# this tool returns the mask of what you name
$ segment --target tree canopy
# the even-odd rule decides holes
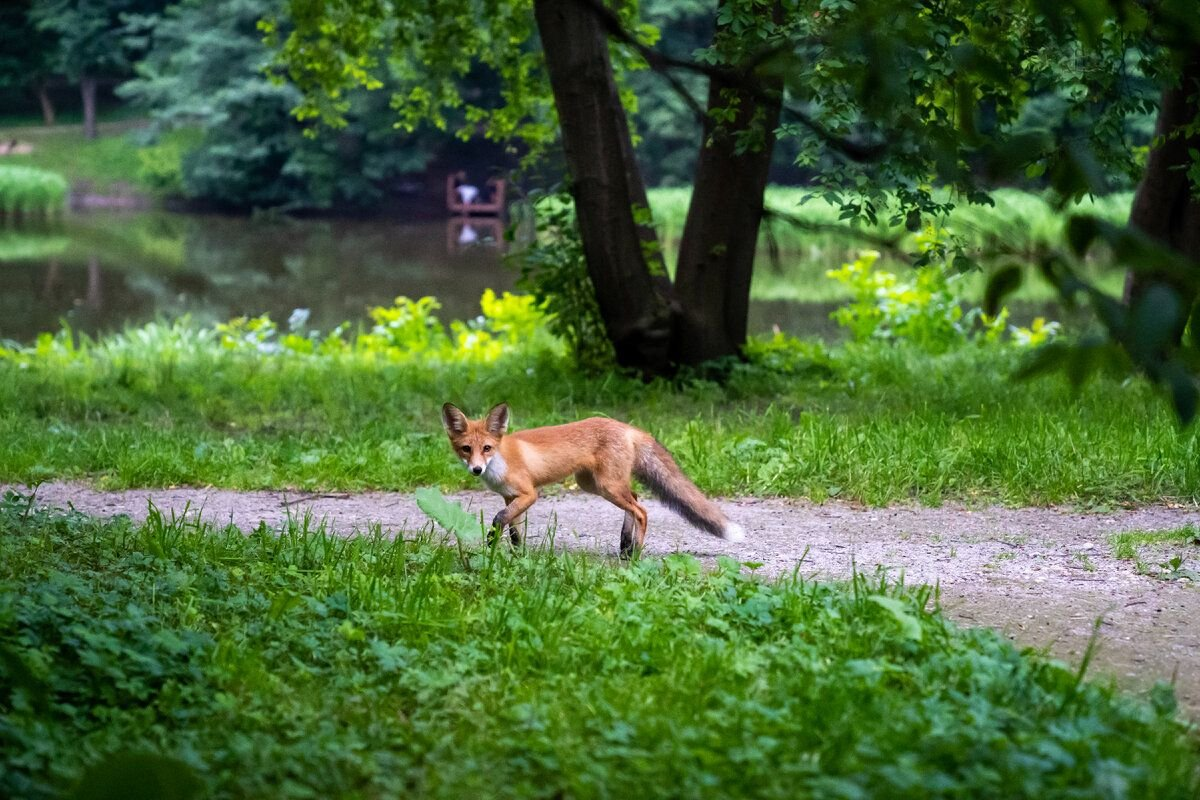
[[[1153,291],[1131,292],[1132,306],[1122,306],[1074,277],[1068,253],[1046,253],[1039,265],[1069,301],[1084,296],[1099,310],[1109,344],[1053,355],[1085,375],[1102,349],[1170,386],[1181,417],[1196,410],[1195,353],[1176,344],[1197,292],[1194,237],[1180,234],[1193,218],[1200,151],[1185,144],[1200,130],[1194,84],[1200,21],[1187,1],[1074,0],[1062,3],[973,0],[837,3],[802,0],[722,0],[712,7],[712,42],[684,56],[657,48],[658,32],[635,3],[457,1],[428,8],[347,0],[330,4],[293,0],[281,57],[304,96],[298,115],[342,125],[349,87],[377,87],[381,65],[391,65],[401,80],[393,99],[400,124],[447,126],[451,112],[461,115],[460,133],[522,139],[535,157],[561,132],[580,220],[584,253],[607,329],[622,363],[650,372],[737,352],[745,336],[744,307],[762,205],[762,180],[733,180],[759,171],[777,138],[795,143],[797,164],[813,170],[814,190],[842,206],[845,217],[919,228],[927,216],[945,213],[953,202],[987,202],[990,185],[1044,175],[1063,204],[1144,174],[1137,201],[1153,196],[1168,222],[1148,227],[1135,205],[1134,228],[1116,232],[1083,217],[1072,224],[1075,257],[1103,238]],[[684,75],[708,80],[704,141],[674,286],[655,279],[657,261],[627,127],[607,129],[606,116],[634,108],[629,71],[648,67],[665,78],[694,113],[702,109]],[[501,76],[502,104],[478,105],[460,91],[460,81],[479,64]],[[1158,129],[1149,168],[1131,122],[1152,113],[1160,99],[1176,112],[1160,116]],[[1165,291],[1174,295],[1165,336],[1137,321],[1158,318]],[[993,301],[1020,278],[1014,267],[999,271],[988,295]],[[965,269],[973,262],[951,245],[920,257],[948,257]],[[1190,176],[1185,186],[1155,178],[1158,173]]]

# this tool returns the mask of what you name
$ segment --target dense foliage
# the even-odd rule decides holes
[[[1063,665],[1016,649],[995,631],[956,629],[936,612],[931,591],[860,576],[848,585],[759,581],[731,559],[709,573],[686,554],[619,567],[598,558],[543,549],[519,553],[469,542],[456,551],[425,535],[389,539],[375,532],[344,539],[297,519],[280,531],[224,529],[152,513],[145,525],[34,509],[27,498],[10,494],[0,507],[0,794],[33,798],[57,796],[90,767],[85,784],[102,774],[117,793],[155,777],[219,796],[323,797],[393,795],[444,797],[756,796],[899,797],[1195,796],[1198,759],[1165,686],[1144,704],[1085,681]],[[121,754],[160,753],[171,761]]]

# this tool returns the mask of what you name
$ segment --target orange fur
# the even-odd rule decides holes
[[[621,534],[621,554],[627,556],[644,545],[648,518],[631,487],[632,476],[641,479],[675,511],[702,530],[733,540],[742,538],[741,528],[731,523],[684,475],[668,452],[649,434],[625,423],[601,417],[507,434],[508,408],[503,404],[494,407],[483,419],[471,420],[449,402],[443,406],[442,420],[453,448],[465,466],[505,499],[507,505],[493,520],[494,531],[508,526],[514,544],[520,541],[518,527],[529,507],[538,499],[538,488],[574,475],[580,488],[608,500],[626,512]]]

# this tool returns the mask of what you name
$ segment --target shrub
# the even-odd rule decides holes
[[[833,312],[832,318],[851,332],[856,340],[881,339],[890,340],[905,339],[928,351],[941,352],[977,337],[987,341],[999,341],[1007,329],[1012,344],[1024,347],[1040,345],[1054,338],[1061,328],[1058,323],[1036,318],[1029,327],[1007,326],[1008,310],[1002,307],[995,317],[990,317],[977,307],[966,307],[957,289],[964,276],[950,275],[942,264],[930,264],[914,268],[907,279],[875,266],[880,254],[876,251],[864,251],[854,261],[827,272],[827,276],[847,286],[853,293],[853,301]]]

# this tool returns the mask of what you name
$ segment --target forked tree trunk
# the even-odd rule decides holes
[[[51,126],[55,125],[55,110],[47,89],[46,81],[42,80],[37,83],[36,90],[43,117],[43,121],[46,126]]]
[[[674,288],[681,309],[673,345],[673,361],[692,364],[740,353],[746,337],[750,288],[768,174],[781,107],[780,85],[764,87],[768,95],[742,90],[716,78],[710,78],[708,111],[729,106],[731,99],[739,105],[735,120],[719,126],[710,114],[704,125],[704,141],[698,158],[692,196],[681,242]],[[736,149],[736,135],[756,128],[764,133],[761,148],[739,154]]]
[[[619,363],[650,375],[668,373],[673,314],[662,282],[654,279],[650,267],[659,257],[644,243],[657,241],[652,228],[635,223],[634,207],[647,205],[645,188],[636,164],[626,116],[619,98],[609,56],[607,35],[593,9],[578,0],[534,0],[535,16],[561,127],[563,145],[587,265],[602,316]]]
[[[1155,140],[1161,143],[1150,150],[1144,174],[1136,190],[1130,216],[1130,224],[1200,265],[1200,202],[1187,172],[1192,164],[1191,152],[1200,151],[1200,132],[1194,132],[1189,136],[1170,136],[1194,122],[1200,113],[1200,49],[1196,49],[1185,63],[1179,84],[1164,91],[1155,130]],[[1184,293],[1185,303],[1194,300],[1195,287],[1200,281],[1200,275],[1189,282],[1173,281],[1163,276],[1131,271],[1126,282],[1126,303],[1133,303],[1154,283],[1165,282]],[[1179,321],[1178,334],[1183,333],[1183,321]]]
[[[96,101],[97,89],[97,79],[92,76],[85,75],[81,77],[80,84],[82,101],[84,134],[87,139],[97,139]]]

